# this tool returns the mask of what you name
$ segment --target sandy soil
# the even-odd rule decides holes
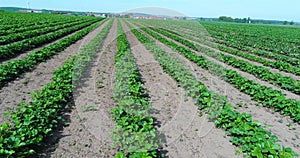
[[[238,103],[248,104],[248,107],[243,106],[238,108],[238,111],[248,113],[253,115],[254,120],[257,120],[267,127],[267,130],[272,132],[275,135],[282,141],[281,144],[287,147],[291,147],[295,152],[300,153],[299,147],[300,141],[299,137],[300,133],[300,125],[292,122],[289,118],[274,112],[270,109],[265,108],[260,106],[256,106],[257,102],[252,101],[250,97],[219,78],[218,76],[213,76],[207,71],[201,68],[184,57],[178,53],[173,51],[172,49],[155,40],[159,46],[167,52],[174,55],[174,56],[179,58],[188,70],[189,69],[196,76],[198,80],[205,84],[208,89],[222,95],[227,96],[231,105],[235,105]]]
[[[154,58],[152,54],[141,44],[131,32],[127,32],[127,37],[132,48],[132,51],[135,57],[145,83],[145,87],[149,89],[149,93],[152,99],[153,109],[158,112],[151,115],[158,119],[161,124],[158,128],[158,130],[164,132],[166,141],[163,145],[163,149],[167,151],[167,155],[172,158],[174,157],[178,158],[193,157],[239,157],[234,155],[236,148],[229,142],[229,138],[226,137],[224,131],[215,128],[213,123],[208,121],[205,116],[199,117],[197,107],[193,103],[189,97],[185,101],[184,93],[184,89],[177,87],[176,82],[171,77],[164,73],[158,62]],[[128,27],[123,27],[127,29],[124,29],[128,31]]]

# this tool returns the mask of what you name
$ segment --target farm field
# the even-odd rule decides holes
[[[176,158],[199,157],[204,158],[218,157],[291,158],[300,156],[300,149],[300,28],[282,26],[191,21],[187,20],[149,20],[122,18],[104,18],[64,15],[12,13],[0,12],[0,157],[97,157],[136,158],[165,157]]]

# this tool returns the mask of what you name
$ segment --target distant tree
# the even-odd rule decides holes
[[[240,19],[239,18],[236,18],[235,17],[234,22],[239,23],[240,23]]]
[[[283,25],[287,25],[288,23],[289,22],[285,21],[284,20]]]
[[[291,20],[290,25],[294,25],[294,22],[292,21]]]
[[[225,21],[226,20],[226,16],[220,16],[219,19],[221,21]]]
[[[219,21],[230,22],[234,22],[234,19],[230,17],[224,16],[220,16],[219,19]]]

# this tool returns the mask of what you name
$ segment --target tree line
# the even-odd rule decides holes
[[[292,25],[296,24],[292,21],[288,22],[289,21],[281,21],[265,20],[253,20],[249,18],[251,17],[245,18],[234,18],[227,16],[221,16],[216,20],[223,22],[228,22],[243,23],[257,23],[272,24],[279,24],[288,25]]]

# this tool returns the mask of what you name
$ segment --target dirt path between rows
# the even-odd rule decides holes
[[[202,157],[200,158],[221,157],[231,158],[234,157],[239,157],[234,154],[236,149],[229,141],[229,138],[226,137],[224,131],[215,128],[213,123],[208,121],[205,116],[199,117],[197,107],[191,100],[190,98],[185,99],[185,93],[184,89],[177,87],[176,81],[171,78],[168,74],[164,73],[158,62],[154,58],[154,57],[138,40],[133,34],[132,32],[128,32],[127,37],[132,48],[132,51],[135,57],[144,81],[145,81],[145,87],[149,90],[150,98],[151,96],[154,112],[150,114],[161,122],[158,130],[165,133],[166,141],[163,145],[163,149],[167,151],[167,155],[171,158]],[[123,25],[126,31],[130,31],[127,27]]]
[[[109,133],[113,130],[115,124],[111,119],[109,111],[114,105],[114,101],[112,99],[114,85],[112,81],[114,77],[114,57],[116,50],[116,41],[115,41],[117,33],[116,21],[115,21],[93,62],[89,66],[86,70],[84,76],[81,81],[78,89],[75,90],[75,108],[70,115],[71,115],[71,121],[70,126],[64,129],[61,134],[66,136],[61,138],[58,143],[55,151],[51,153],[51,157],[63,157],[67,158],[74,157],[84,157],[93,158],[106,157],[104,158],[112,157],[117,153],[116,149],[110,148],[113,142]],[[101,77],[101,87],[96,87]]]
[[[63,65],[64,61],[70,57],[76,55],[81,46],[86,45],[89,41],[95,37],[97,33],[101,31],[103,27],[108,23],[106,22],[83,38],[70,46],[63,51],[54,56],[50,59],[45,62],[41,63],[31,72],[25,73],[19,78],[14,81],[9,83],[4,87],[0,91],[0,117],[1,123],[6,122],[8,118],[3,116],[3,115],[7,110],[12,108],[16,108],[18,104],[25,100],[26,102],[30,102],[32,99],[29,94],[33,93],[34,91],[41,90],[43,86],[50,82],[52,77],[53,77],[52,72],[59,67]]]
[[[172,49],[164,45],[160,41],[156,40],[148,35],[151,39],[155,40],[158,46],[175,57],[180,59],[182,64],[194,74],[200,82],[201,82],[210,90],[217,93],[227,97],[230,104],[235,106],[238,103],[248,104],[248,107],[243,106],[238,108],[238,112],[244,112],[252,115],[254,120],[256,120],[267,126],[267,130],[271,132],[275,135],[282,141],[280,144],[286,147],[291,147],[296,153],[300,154],[299,146],[300,144],[300,125],[292,122],[289,118],[274,112],[270,109],[265,108],[260,106],[256,106],[257,102],[251,100],[249,96],[241,92],[228,83],[222,80],[217,76],[211,75],[208,71],[201,68],[178,53],[173,51]]]

